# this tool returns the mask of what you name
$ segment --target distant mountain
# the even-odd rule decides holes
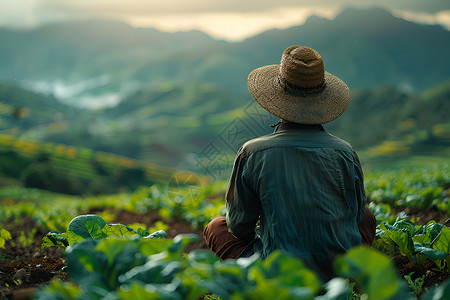
[[[202,165],[201,159],[209,160],[219,157],[227,163],[229,168],[237,150],[246,140],[274,131],[269,126],[278,120],[264,110],[249,96],[243,96],[229,92],[212,84],[191,84],[177,85],[168,83],[135,92],[125,99],[117,107],[94,110],[79,110],[71,111],[69,106],[63,105],[51,107],[54,99],[9,86],[9,99],[23,99],[20,105],[15,106],[16,110],[26,109],[29,113],[15,118],[0,91],[0,131],[28,139],[54,142],[97,150],[126,156],[160,165],[195,171]],[[326,130],[348,141],[359,151],[370,149],[391,140],[400,142],[413,150],[429,153],[433,149],[443,149],[438,153],[444,153],[450,149],[450,121],[447,113],[450,109],[450,80],[420,93],[407,93],[391,87],[354,90],[349,108],[341,117],[325,125]],[[55,119],[56,110],[63,112],[59,119]],[[228,177],[229,169],[225,170],[222,175]],[[218,161],[209,161],[210,166]]]
[[[76,105],[85,94],[94,99],[106,94],[114,95],[126,91],[135,84],[130,80],[130,75],[135,73],[150,62],[170,61],[171,57],[182,56],[198,48],[205,48],[209,45],[218,43],[205,34],[197,31],[174,33],[164,33],[154,29],[133,28],[124,23],[113,21],[81,21],[47,25],[31,30],[0,29],[0,80],[22,85],[49,94],[53,94],[62,100],[66,98]],[[162,69],[170,68],[168,63]],[[168,79],[161,77],[162,81]]]
[[[214,154],[233,157],[241,142],[273,130],[268,126],[277,120],[264,111],[253,111],[257,108],[246,88],[246,77],[251,70],[263,65],[279,63],[282,51],[289,45],[296,44],[306,45],[317,49],[324,57],[326,69],[346,81],[352,89],[351,105],[342,117],[326,125],[327,130],[349,141],[358,151],[380,146],[387,140],[406,140],[410,143],[420,143],[422,149],[440,142],[446,147],[450,90],[450,32],[438,26],[420,25],[400,19],[381,9],[358,10],[349,8],[332,20],[312,17],[303,25],[283,30],[271,30],[238,43],[218,42],[200,32],[163,33],[153,29],[137,29],[120,22],[104,21],[91,21],[54,24],[27,31],[0,29],[0,80],[9,84],[0,84],[0,133],[20,136],[25,138],[74,145],[117,154],[166,166],[192,170],[202,164],[197,159],[209,150],[221,150]],[[117,105],[109,108],[83,109],[72,107],[82,102],[97,101],[104,98],[116,101]],[[245,132],[244,138],[236,139],[236,133]]]
[[[142,66],[143,62],[163,60],[169,55],[179,55],[186,51],[203,47],[215,42],[205,34],[197,31],[178,33],[163,33],[153,29],[132,28],[127,24],[115,21],[78,21],[47,25],[27,31],[23,30],[0,29],[0,36],[1,45],[0,54],[2,58],[0,66],[0,75],[3,79],[14,80],[46,80],[61,79],[69,81],[89,78],[105,74],[114,76],[121,71],[123,76],[126,71]]]
[[[340,77],[352,88],[370,88],[387,85],[410,91],[422,90],[444,81],[450,79],[450,60],[447,55],[450,51],[450,32],[437,25],[421,25],[403,20],[395,17],[387,11],[376,8],[366,10],[349,8],[340,13],[333,21],[313,16],[303,25],[284,30],[272,30],[249,39],[236,47],[244,50],[247,58],[253,57],[251,68],[269,63],[279,63],[281,51],[291,44],[305,45],[315,49],[323,56],[326,70]]]
[[[407,91],[420,91],[450,78],[450,60],[447,55],[450,51],[450,32],[439,26],[421,25],[397,18],[385,10],[376,8],[362,10],[348,7],[332,21],[314,16],[310,17],[305,24],[287,29],[273,29],[241,42],[215,46],[207,49],[198,49],[196,53],[179,57],[172,57],[167,72],[164,68],[166,61],[150,62],[133,75],[133,79],[146,78],[153,80],[160,78],[170,78],[179,82],[194,81],[211,82],[233,91],[247,92],[246,79],[250,71],[258,67],[269,64],[279,64],[283,50],[288,46],[297,44],[311,47],[317,50],[324,58],[326,70],[340,77],[352,88],[371,88],[387,85]],[[427,59],[432,57],[433,62]]]
[[[32,30],[22,30],[0,29],[0,80],[12,82],[49,93],[72,102],[100,101],[101,96],[124,97],[134,90],[164,82],[172,82],[177,84],[207,82],[217,85],[231,92],[246,93],[246,77],[251,70],[262,65],[279,63],[282,51],[289,45],[298,44],[313,47],[324,57],[326,69],[346,81],[351,88],[372,88],[387,85],[406,91],[420,91],[450,79],[450,32],[439,26],[421,25],[399,19],[383,9],[360,9],[348,8],[340,13],[333,21],[313,16],[303,25],[281,30],[273,29],[238,43],[230,43],[215,41],[205,34],[197,31],[173,33],[163,33],[153,29],[133,28],[123,23],[111,21],[95,21],[73,22],[48,25]]]

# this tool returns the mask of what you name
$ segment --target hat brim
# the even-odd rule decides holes
[[[249,91],[255,100],[265,109],[272,114],[287,121],[305,124],[321,124],[329,122],[339,117],[345,111],[349,104],[350,98],[350,91],[347,85],[339,78],[327,72],[324,73],[325,83],[324,89],[318,92],[304,92],[297,90],[286,89],[279,83],[279,75],[280,65],[270,65],[256,69],[249,74],[247,82]]]

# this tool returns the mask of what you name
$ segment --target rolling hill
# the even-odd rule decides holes
[[[50,142],[122,156],[170,168],[185,169],[203,172],[202,167],[205,163],[223,171],[220,176],[227,177],[235,152],[245,140],[273,131],[269,126],[278,120],[257,106],[246,89],[246,77],[251,70],[262,65],[277,64],[285,47],[294,44],[303,44],[317,49],[324,58],[326,69],[346,81],[352,90],[351,105],[343,116],[325,126],[328,131],[349,141],[368,162],[406,160],[408,155],[427,157],[448,157],[450,122],[448,118],[450,87],[450,32],[438,26],[420,25],[400,19],[381,9],[361,9],[347,8],[333,20],[310,17],[304,25],[282,30],[273,29],[238,43],[217,42],[201,32],[162,33],[154,29],[133,28],[121,22],[96,20],[53,24],[30,30],[0,29],[0,82],[0,124],[0,133],[30,141]],[[99,102],[112,97],[114,106],[100,107],[93,102]],[[212,154],[222,159],[219,165],[209,159]],[[83,106],[97,107],[88,109]]]
[[[121,22],[98,20],[52,24],[29,30],[0,29],[0,80],[10,82],[48,93],[52,93],[58,98],[76,105],[80,103],[83,96],[94,101],[100,101],[101,96],[114,96],[120,100],[138,89],[166,82],[181,83],[212,83],[234,93],[247,93],[246,78],[251,70],[262,65],[279,63],[282,51],[289,45],[300,44],[315,48],[324,57],[326,69],[346,81],[351,88],[376,88],[382,85],[389,85],[405,91],[421,91],[450,79],[450,32],[439,26],[421,25],[403,20],[382,9],[364,9],[347,8],[332,20],[311,16],[304,25],[282,30],[273,29],[238,43],[230,43],[214,40],[200,32],[163,33],[153,29],[133,28]]]
[[[269,126],[278,120],[259,107],[251,98],[232,93],[211,84],[163,84],[157,87],[137,91],[125,99],[117,107],[94,110],[79,110],[74,114],[70,106],[61,104],[60,112],[68,111],[59,121],[55,121],[54,113],[50,113],[46,106],[42,105],[43,114],[39,114],[37,102],[54,101],[42,95],[25,91],[21,88],[5,85],[3,95],[25,94],[29,97],[16,108],[35,112],[16,120],[11,111],[0,116],[0,127],[4,132],[32,140],[39,140],[86,148],[125,156],[165,166],[198,171],[199,165],[206,152],[216,149],[216,155],[224,155],[229,167],[238,148],[247,140],[273,131]],[[353,91],[350,107],[341,117],[324,125],[329,132],[347,140],[359,151],[372,149],[369,159],[375,159],[377,155],[394,157],[398,154],[404,155],[411,152],[431,155],[437,149],[445,149],[438,152],[444,156],[449,147],[449,121],[447,113],[450,109],[450,81],[420,93],[409,93],[390,87],[383,87],[376,89],[362,89]],[[378,147],[387,141],[394,141],[391,151],[386,151],[387,147]],[[0,107],[7,107],[5,100],[0,93]],[[408,151],[396,151],[395,147],[403,149],[407,146]]]

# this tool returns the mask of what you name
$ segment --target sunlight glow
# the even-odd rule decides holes
[[[444,10],[439,12],[435,14],[431,14],[418,12],[400,11],[395,10],[393,13],[395,16],[411,21],[424,24],[437,24],[442,25],[445,29],[450,30],[450,10]]]
[[[154,27],[159,30],[169,32],[196,30],[202,31],[217,39],[223,39],[233,42],[240,41],[246,38],[270,29],[275,28],[282,29],[303,24],[310,15],[316,15],[330,19],[334,18],[337,12],[337,9],[324,8],[286,7],[266,11],[246,13],[219,12],[188,14],[175,14],[152,16],[147,17],[143,16],[129,16],[125,18],[126,22],[135,27]]]
[[[330,19],[334,18],[341,9],[348,6],[359,7],[371,7],[377,5],[392,11],[396,16],[411,21],[426,24],[440,24],[450,31],[450,10],[432,10],[414,11],[410,9],[417,6],[411,4],[409,11],[407,6],[397,5],[388,5],[386,0],[364,0],[321,0],[314,3],[304,0],[281,0],[276,3],[266,0],[257,2],[237,0],[219,1],[193,0],[189,1],[179,0],[154,1],[148,0],[131,0],[127,2],[120,0],[10,0],[0,0],[0,26],[9,26],[19,28],[29,28],[47,23],[59,22],[67,20],[100,19],[120,20],[126,22],[135,27],[153,27],[161,31],[170,32],[200,30],[219,40],[226,40],[232,42],[241,41],[251,36],[273,28],[283,29],[294,26],[302,25],[309,16],[314,15]]]

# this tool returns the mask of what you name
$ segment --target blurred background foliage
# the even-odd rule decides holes
[[[332,20],[311,16],[304,25],[283,29],[273,29],[239,42],[218,41],[198,31],[165,33],[153,29],[133,28],[124,23],[112,21],[75,21],[51,24],[28,30],[0,28],[0,133],[0,185],[13,185],[45,189],[60,193],[79,194],[93,194],[135,190],[138,186],[159,183],[178,185],[228,178],[236,151],[245,140],[273,131],[268,125],[277,122],[275,118],[257,107],[246,89],[246,74],[256,67],[279,62],[284,48],[295,43],[315,48],[324,58],[326,70],[343,79],[352,89],[351,104],[343,116],[325,125],[326,130],[350,142],[358,152],[365,170],[370,172],[407,167],[427,167],[441,164],[450,160],[450,71],[450,32],[437,25],[421,25],[403,20],[382,9],[361,9],[347,8]],[[424,59],[431,55],[434,60]]]

